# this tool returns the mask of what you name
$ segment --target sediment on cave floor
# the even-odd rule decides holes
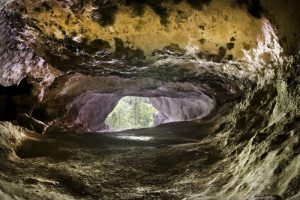
[[[66,1],[0,0],[0,199],[167,199],[262,200],[279,199],[300,200],[300,109],[299,102],[300,87],[299,2],[290,0],[148,0],[141,1],[131,0],[70,0]]]

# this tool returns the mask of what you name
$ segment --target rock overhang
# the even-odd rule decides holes
[[[0,156],[3,162],[0,163],[4,176],[1,176],[0,192],[4,197],[35,198],[89,198],[93,199],[110,198],[124,198],[199,199],[203,198],[222,199],[298,199],[299,195],[299,105],[300,88],[299,83],[299,35],[299,2],[286,0],[188,1],[173,0],[174,5],[185,5],[190,8],[193,3],[198,2],[196,11],[205,12],[215,4],[229,4],[245,13],[255,20],[261,21],[261,34],[254,48],[245,45],[242,59],[232,56],[232,60],[226,58],[229,49],[236,49],[235,38],[221,52],[225,58],[196,54],[202,49],[195,47],[186,49],[175,42],[167,47],[163,45],[154,53],[147,54],[145,49],[129,48],[122,38],[118,40],[113,39],[111,45],[101,40],[82,42],[80,37],[56,38],[47,38],[43,30],[38,31],[37,21],[32,18],[26,18],[26,9],[15,9],[26,1],[0,1],[0,7],[7,3],[0,13],[0,83],[6,87],[0,87],[0,103],[3,97],[14,101],[14,106],[6,107],[10,112],[14,108],[21,109],[28,102],[34,106],[25,109],[27,114],[19,115],[18,124],[44,134],[38,135],[13,125],[9,122],[0,122]],[[110,138],[102,134],[73,134],[74,130],[63,129],[64,122],[77,130],[83,127],[83,132],[100,130],[103,117],[117,100],[126,95],[148,96],[155,99],[158,108],[162,108],[163,114],[172,116],[172,111],[184,111],[180,114],[176,113],[176,117],[193,117],[212,105],[205,117],[198,121],[165,124],[155,128],[108,134],[122,137]],[[56,2],[48,0],[41,1],[41,12],[49,10],[55,5],[66,5],[65,10],[80,16],[85,4],[93,1],[78,1],[72,0]],[[165,13],[166,3],[159,4],[155,8],[145,2],[145,6],[136,8],[140,18],[150,12],[157,21],[165,26],[170,18]],[[101,24],[99,9],[93,15],[98,26],[108,27],[118,20],[118,14],[126,4],[114,9],[115,19],[109,24]],[[153,138],[153,141],[130,141],[125,138],[134,135]],[[51,126],[44,132],[45,124],[33,118],[42,119],[57,126]],[[122,51],[115,53],[114,44],[116,40]],[[102,7],[102,3],[113,2],[114,1],[97,1]],[[103,44],[108,49],[96,49]],[[206,44],[207,40],[200,40],[200,44]],[[215,119],[204,122],[209,116]],[[164,24],[163,15],[168,17]],[[162,16],[155,14],[161,10]],[[290,52],[293,56],[285,57]],[[246,21],[239,20],[240,25]],[[227,102],[229,106],[222,108]]]
[[[171,96],[170,91],[177,94],[184,93],[190,97],[196,96],[201,99],[204,95],[213,102],[214,108],[244,96],[243,92],[263,76],[273,77],[275,64],[268,65],[268,63],[277,63],[282,51],[277,34],[282,34],[283,21],[277,21],[276,17],[269,17],[269,9],[279,9],[266,1],[221,1],[217,0],[207,1],[143,1],[140,5],[135,1],[80,1],[43,1],[39,2],[27,0],[23,1],[6,2],[6,7],[2,11],[3,18],[1,23],[3,27],[2,36],[12,48],[11,55],[17,58],[13,63],[8,55],[10,51],[3,50],[3,63],[1,84],[10,85],[18,83],[24,77],[29,76],[31,81],[36,84],[34,95],[38,95],[41,102],[37,107],[38,113],[42,107],[43,113],[52,113],[54,118],[59,113],[65,113],[67,105],[71,105],[79,96],[91,93],[116,93],[121,96],[125,94],[136,94],[140,96],[151,96],[154,90],[157,96]],[[287,36],[286,47],[293,41],[293,37]],[[292,35],[294,29],[290,28],[286,35]],[[157,89],[167,87],[169,92]],[[12,28],[11,32],[6,32],[4,28]],[[289,14],[285,13],[287,19],[291,18]],[[289,2],[288,6],[294,5]],[[271,21],[266,18],[267,14]],[[275,27],[279,29],[277,33]]]

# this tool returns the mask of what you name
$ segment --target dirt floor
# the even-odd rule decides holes
[[[205,183],[210,181],[205,179],[207,174],[215,173],[218,169],[212,165],[221,160],[223,156],[220,149],[211,142],[209,144],[202,140],[210,132],[209,125],[202,126],[202,133],[186,134],[189,138],[179,133],[188,133],[180,124],[176,129],[177,136],[166,126],[150,129],[134,130],[116,133],[75,134],[62,129],[52,128],[44,135],[30,133],[14,151],[1,151],[0,174],[0,198],[5,199],[124,199],[183,199],[187,197],[192,200],[192,194],[197,193]]]

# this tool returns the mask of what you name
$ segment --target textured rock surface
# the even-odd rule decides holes
[[[117,104],[120,99],[119,95],[109,94],[86,94],[81,96],[77,99],[74,102],[70,107],[66,117],[69,126],[75,127],[83,130],[94,131],[104,130],[108,128],[104,121],[109,114],[114,108]]]
[[[213,101],[210,99],[195,99],[181,98],[183,99],[175,98],[163,97],[159,97],[157,98],[150,98],[151,102],[156,109],[160,112],[159,115],[162,118],[158,124],[169,122],[183,121],[200,118],[207,115],[213,110],[214,106]]]
[[[94,1],[65,1],[1,0],[0,8],[0,120],[15,121],[20,113],[37,122],[34,118],[50,126],[43,136],[5,122],[0,122],[0,198],[7,199],[216,199],[238,200],[243,199],[299,199],[300,152],[299,147],[300,105],[299,13],[299,2],[290,0],[211,0],[121,1],[108,0]],[[155,128],[103,134],[73,134],[95,131],[105,128],[104,120],[121,97],[130,95],[149,97],[163,116],[161,122],[191,120],[161,125]]]
[[[90,2],[86,1],[45,1],[39,2],[27,0],[25,1],[3,1],[1,13],[1,43],[1,52],[1,84],[7,86],[19,83],[24,76],[29,77],[30,82],[36,83],[33,92],[42,102],[33,108],[33,115],[41,120],[53,120],[67,113],[66,105],[71,104],[74,99],[87,92],[97,90],[108,92],[114,92],[120,89],[127,93],[164,87],[171,87],[178,91],[199,93],[199,100],[203,94],[213,100],[216,107],[243,95],[243,91],[251,85],[251,81],[257,80],[259,76],[266,74],[273,75],[276,65],[267,65],[271,62],[274,63],[282,53],[274,30],[275,25],[278,29],[286,52],[294,50],[298,26],[297,15],[293,18],[298,3],[288,2],[291,12],[280,12],[280,17],[270,14],[269,9],[277,13],[278,7],[267,1],[260,3],[244,1],[201,1],[201,3],[192,1],[160,1],[153,3],[146,1],[138,6],[137,2],[109,1]],[[95,88],[95,83],[98,79],[110,85],[96,84],[101,87]],[[290,29],[284,32],[286,24],[284,20],[288,21]],[[119,85],[115,83],[129,83],[131,87]],[[74,85],[81,84],[74,89],[66,84]],[[268,19],[264,18],[263,12],[267,16],[272,15]],[[83,84],[79,79],[89,81]],[[189,88],[185,89],[185,85],[189,83]],[[70,82],[75,80],[80,82]],[[273,22],[272,26],[269,19]],[[77,72],[82,74],[73,74]]]

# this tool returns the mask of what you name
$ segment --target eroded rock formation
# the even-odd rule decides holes
[[[194,98],[195,99],[183,98],[181,99],[179,98],[159,97],[157,98],[150,98],[151,102],[155,108],[159,111],[158,118],[156,122],[158,124],[166,123],[167,122],[186,121],[188,120],[200,118],[207,115],[212,111],[214,107],[213,100],[212,100],[207,97],[207,99],[203,98],[198,99]]]
[[[32,199],[50,198],[63,199],[184,199],[286,199],[295,200],[300,198],[299,105],[299,38],[300,16],[298,12],[300,2],[288,0],[168,0],[143,1],[89,0],[44,1],[22,0],[1,0],[0,6],[0,120],[11,122],[0,122],[0,197],[7,199],[17,198]],[[75,132],[87,133],[106,129],[105,119],[123,96],[138,96],[149,97],[156,108],[160,111],[158,123],[182,121],[158,126],[152,129],[131,131],[126,137],[141,136],[151,140],[146,142],[131,142],[120,140],[124,133],[74,135]],[[45,133],[40,136],[34,132]],[[113,179],[111,175],[122,178]]]

